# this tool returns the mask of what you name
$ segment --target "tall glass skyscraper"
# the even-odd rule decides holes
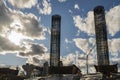
[[[61,23],[61,16],[57,15],[53,15],[52,18],[52,23],[51,27],[52,25],[51,32],[51,38],[50,51],[50,66],[58,67],[59,66],[60,58],[60,35],[61,27],[60,29]]]
[[[94,16],[95,28],[96,38],[97,52],[98,66],[101,65],[109,65],[109,53],[108,49],[107,34],[106,26],[105,15],[105,11],[103,6],[98,6],[94,8]]]

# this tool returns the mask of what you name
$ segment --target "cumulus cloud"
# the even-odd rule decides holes
[[[116,7],[112,8],[108,11],[107,11],[105,15],[106,19],[106,23],[108,30],[108,31],[110,35],[116,37],[114,38],[108,39],[108,44],[110,55],[109,53],[110,57],[110,61],[113,65],[113,63],[117,63],[120,64],[119,62],[120,58],[119,60],[120,46],[120,41],[119,37],[115,35],[115,34],[120,32],[120,26],[119,28],[120,22],[119,23],[120,19],[119,15],[120,11],[120,5],[117,5],[119,6],[114,6]],[[79,15],[73,16],[74,24],[75,22],[75,27],[79,28],[78,29],[78,32],[80,33],[84,33],[83,32],[87,34],[88,36],[93,35],[93,36],[95,35],[94,31],[95,33],[94,24],[94,18],[93,11],[89,11],[87,15],[87,17],[83,18]],[[89,38],[85,39],[81,38],[76,38],[72,40],[75,42],[76,47],[77,47],[82,51],[85,53],[91,49],[91,45],[95,45],[96,44],[95,42],[95,38]],[[90,57],[91,60],[93,60],[93,64],[95,64],[98,62],[95,62],[96,55],[91,54]],[[97,53],[95,49],[93,53],[95,54]],[[84,59],[83,57],[79,57],[80,59]],[[95,58],[92,58],[93,57]],[[92,66],[92,63],[91,64]]]
[[[11,14],[14,15],[12,17],[14,20],[14,22],[11,24],[15,24],[10,27],[16,27],[16,25],[20,27],[16,30],[26,36],[38,39],[45,39],[44,35],[45,37],[45,32],[46,30],[44,26],[42,25],[40,25],[40,17],[39,19],[34,15],[30,13],[28,14],[24,14],[21,12],[15,11]],[[15,21],[17,18],[18,20],[18,22]]]
[[[4,52],[12,52],[19,51],[23,50],[22,47],[20,47],[9,41],[7,38],[0,36],[0,52],[4,53],[2,52],[6,53]]]
[[[85,65],[86,60],[86,56],[84,54],[80,54],[79,52],[79,54],[73,53],[69,53],[69,54],[63,57],[61,57],[61,61],[63,61],[63,64],[66,66],[70,65],[75,64],[78,66],[79,65],[81,67],[85,67],[86,63]]]
[[[98,63],[95,61],[97,61],[96,57],[97,59],[96,54],[95,42],[95,38],[90,38],[86,39],[82,38],[77,38],[73,39],[73,40],[77,48],[78,47],[80,50],[81,51],[83,52],[81,54],[77,52],[76,51],[77,57],[76,63],[77,61],[76,65],[80,65],[78,67],[82,68],[82,69],[85,73],[86,65],[86,59],[87,53],[89,55],[88,58],[89,62],[89,66],[91,70],[91,72],[95,72],[95,70],[93,66]]]
[[[120,65],[120,58],[114,57],[113,56],[110,60],[112,64],[117,64],[117,62],[119,67]]]
[[[26,8],[30,8],[34,6],[38,3],[38,0],[8,0],[9,3],[11,3],[11,5],[17,8],[22,8],[20,9]]]
[[[68,12],[72,14],[73,12],[73,11],[69,9]]]
[[[65,39],[65,43],[72,43],[72,41],[71,41],[66,38]]]
[[[76,53],[71,53],[63,57],[61,57],[61,61],[63,61],[63,65],[66,66],[73,65],[74,64],[79,68],[80,68],[83,74],[87,73],[86,72],[86,55],[75,52]],[[95,72],[95,68],[93,67],[96,63],[96,58],[94,56],[90,55],[89,56],[88,61],[89,59],[89,65],[88,63],[89,67],[89,70],[92,70],[89,72],[93,73],[91,72]],[[94,53],[94,55],[95,55],[95,54]]]
[[[45,37],[45,32],[43,31],[46,31],[45,27],[39,24],[39,22],[34,16],[30,17],[31,16],[22,17],[24,16],[19,16],[19,18],[21,21],[23,25],[24,26],[26,26],[22,29],[24,30],[21,30],[21,34],[22,33],[27,36],[29,37],[41,39],[45,39],[44,35]]]
[[[75,4],[74,7],[75,9],[79,9],[79,5],[77,4]]]
[[[1,0],[0,9],[1,9],[0,16],[1,14],[0,19],[0,26],[1,24],[0,29],[1,27],[0,32],[0,33],[5,34],[3,35],[10,33],[12,31],[14,31],[18,33],[22,33],[23,35],[28,37],[32,39],[45,39],[45,34],[46,28],[42,25],[40,23],[40,18],[37,18],[34,14],[30,13],[28,14],[24,14],[24,13],[20,11],[12,10],[6,6],[4,2],[2,1]]]
[[[62,59],[60,60],[62,60],[64,65],[70,65],[74,64],[75,59],[75,55],[70,53],[71,54],[66,55],[68,56],[62,57]]]
[[[74,41],[76,46],[85,53],[90,50],[90,43],[92,44],[92,46],[94,45],[95,42],[93,42],[91,40],[95,40],[91,38],[88,41],[87,39],[83,39],[83,38],[76,38],[72,40]],[[90,42],[89,42],[90,41]]]
[[[51,4],[49,0],[43,0],[42,5],[42,6],[38,4],[37,7],[38,10],[40,14],[49,15],[51,14],[52,10]],[[43,8],[42,9],[42,7],[43,7]]]
[[[94,26],[95,26],[94,23],[94,18],[93,11],[89,11],[86,18],[83,18],[79,15],[73,16],[73,18],[75,26],[76,27],[79,29],[79,32],[83,32],[88,34],[89,35],[94,35],[95,33],[94,29],[95,31]],[[108,11],[107,11],[105,15],[106,19],[106,24],[108,28],[108,31],[111,36],[113,36],[117,33],[120,32],[120,26],[119,28],[120,22],[119,23],[120,19],[120,15],[119,17],[120,9],[120,5],[117,6],[113,7],[115,8],[112,8]],[[76,7],[77,9],[77,6]]]
[[[32,44],[28,45],[30,47],[24,52],[20,52],[19,55],[25,57],[33,56],[37,55],[41,55],[45,53],[46,53],[47,49],[43,44]]]
[[[0,68],[9,68],[11,66],[4,64],[0,64]]]
[[[92,47],[94,48],[92,50],[91,44],[92,46],[96,45],[95,40],[95,38],[90,38],[86,39],[80,38],[76,38],[72,40],[75,42],[76,47],[78,47],[82,52],[83,50],[83,52],[88,54],[90,51],[89,58],[89,66],[91,67],[91,71],[92,69],[94,73],[95,69],[94,70],[93,65],[97,65],[97,58],[96,54],[97,54],[96,48]],[[111,39],[108,39],[108,44],[109,50],[110,54],[109,52],[110,58],[110,63],[113,64],[118,63],[120,65],[119,61],[120,61],[119,55],[120,49],[120,38],[115,38]],[[77,65],[78,63],[80,66],[80,68],[85,68],[85,64],[84,66],[85,62],[84,61],[86,58],[86,54],[82,54],[78,55]],[[74,59],[74,56],[73,57]]]
[[[10,16],[10,11],[6,6],[5,1],[4,3],[2,0],[0,2],[0,11],[1,9],[0,14],[0,26],[1,24],[0,29],[0,33],[4,27],[4,26],[9,25],[10,25],[10,23],[14,20],[10,17],[11,15]]]
[[[93,46],[96,45],[95,40],[95,38],[84,39],[82,38],[76,38],[72,40],[75,42],[76,47],[77,47],[85,53],[89,51],[90,51],[91,48],[92,50],[91,45]],[[110,55],[112,55],[112,56],[117,58],[119,54],[120,50],[120,38],[112,38],[114,39],[109,39],[108,42],[108,44]],[[96,49],[94,53],[96,54]]]
[[[95,34],[94,27],[94,20],[93,11],[89,11],[86,18],[83,18],[80,16],[79,15],[73,16],[74,24],[75,22],[75,27],[77,27],[81,33],[82,32],[87,33],[89,35],[94,35]]]
[[[13,53],[15,52],[22,51],[24,54],[24,50],[25,52],[27,48],[25,47],[28,46],[24,44],[24,40],[21,39],[37,39],[42,40],[40,39],[45,39],[45,31],[46,31],[45,27],[40,24],[40,19],[38,19],[35,15],[31,13],[27,14],[22,13],[24,12],[13,10],[7,7],[6,2],[5,4],[4,0],[1,0],[0,3],[0,10],[1,8],[0,15],[0,41],[1,45],[0,48],[0,52],[4,53],[9,52]],[[34,44],[35,45],[32,45],[31,49],[32,49],[31,51],[28,49],[30,51],[28,55],[32,55],[34,51],[35,54],[37,54],[37,52],[41,53],[44,51],[41,51],[46,49],[44,46],[40,45],[38,46]],[[16,40],[18,40],[17,44],[19,42],[19,38],[22,42],[22,44],[18,45],[15,44]],[[40,49],[40,50],[38,49],[39,47]]]
[[[57,0],[60,2],[66,2],[68,0]]]
[[[50,58],[49,54],[50,55],[49,53],[44,53],[46,54],[42,54],[38,56],[38,55],[33,57],[29,57],[27,61],[27,63],[34,64],[40,66],[44,66],[42,65],[46,62],[49,62]]]
[[[74,39],[73,41],[75,42],[76,46],[82,50],[83,50],[84,53],[85,51],[85,54],[89,47],[89,44],[88,44],[86,39]],[[84,47],[83,48],[83,46],[84,46]]]
[[[1,0],[0,3],[0,10],[1,8],[0,15],[0,34],[1,32],[0,37],[0,44],[1,44],[0,48],[0,52],[3,53],[5,52],[6,53],[8,52],[13,53],[17,52],[18,53],[17,56],[29,59],[27,60],[29,63],[31,59],[32,61],[37,63],[38,59],[36,56],[40,56],[44,58],[46,58],[42,56],[47,52],[47,48],[42,44],[28,43],[29,41],[27,43],[27,40],[32,39],[32,40],[37,39],[41,40],[45,39],[45,33],[46,29],[45,26],[41,25],[40,20],[41,22],[41,19],[36,17],[34,14],[30,13],[24,13],[20,11],[14,10],[11,9],[7,7],[6,2],[3,0]],[[17,39],[12,42],[11,39],[12,37],[12,40],[16,38],[17,35],[17,38],[23,39],[21,45],[15,45],[14,41],[18,40]],[[41,60],[39,61],[43,60],[39,57]],[[26,39],[25,41],[23,40]]]
[[[120,53],[120,38],[115,38],[117,39],[109,39],[108,42],[109,47],[108,45],[109,49],[109,50],[112,54],[113,55],[117,55],[118,56],[119,51]]]
[[[95,38],[89,38],[88,40],[90,41],[87,41],[91,44],[95,45],[96,43],[96,42]]]
[[[119,62],[120,62],[119,54],[120,52],[120,38],[112,38],[114,39],[109,39],[108,41],[109,55],[111,56],[110,59],[111,64],[115,64],[118,63],[118,68],[120,64]],[[120,69],[119,68],[119,70],[120,70]]]
[[[108,27],[109,33],[109,35],[110,33],[112,37],[113,36],[118,32],[120,32],[120,15],[119,17],[120,9],[120,5],[116,6],[115,7],[110,9],[106,14],[106,22]]]

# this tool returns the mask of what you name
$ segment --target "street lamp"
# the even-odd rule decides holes
[[[87,75],[89,71],[88,70],[88,57],[91,52],[95,46],[95,44],[89,51],[87,55],[86,56],[86,65],[87,71],[86,69],[87,73]]]
[[[89,71],[88,70],[88,57],[92,50],[94,49],[95,45],[89,50],[89,51],[86,55],[86,53],[83,54],[87,56],[85,58],[81,57],[83,58],[79,57],[77,58],[80,59],[86,59],[86,71],[87,75]]]

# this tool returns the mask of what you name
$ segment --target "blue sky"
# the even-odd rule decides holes
[[[95,44],[94,22],[93,10],[96,6],[100,5],[104,6],[106,15],[106,22],[108,34],[109,52],[110,60],[111,64],[119,63],[120,61],[120,14],[119,16],[120,10],[120,0],[0,0],[0,10],[1,8],[0,15],[0,45],[1,43],[0,50],[0,64],[11,65],[15,65],[13,66],[20,65],[27,63],[25,62],[38,65],[42,66],[42,65],[45,61],[49,61],[50,43],[51,15],[57,14],[61,15],[61,59],[64,63],[64,65],[76,64],[78,67],[83,69],[84,72],[85,68],[85,57],[86,55],[89,51]],[[96,46],[91,52],[89,56],[89,61],[90,67],[92,72],[94,72],[93,65],[97,64],[96,55]]]

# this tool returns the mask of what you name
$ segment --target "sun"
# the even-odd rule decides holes
[[[24,36],[20,33],[18,33],[14,31],[13,31],[8,35],[8,39],[13,43],[17,45],[20,45],[22,40],[24,39]]]

